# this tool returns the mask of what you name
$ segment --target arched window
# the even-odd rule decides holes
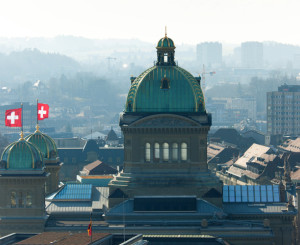
[[[27,192],[26,195],[26,207],[31,207],[32,205],[32,196],[30,192]]]
[[[168,78],[164,77],[161,81],[161,89],[169,89],[170,87],[170,82]]]
[[[146,162],[150,162],[151,147],[150,143],[146,143],[145,146],[145,160]]]
[[[164,62],[167,63],[168,61],[168,53],[164,53]]]
[[[167,143],[163,143],[163,161],[168,161],[169,159],[169,144]]]
[[[181,142],[181,160],[183,161],[187,161],[187,144],[183,142],[182,144]]]
[[[16,198],[16,193],[17,192],[13,191],[11,193],[11,207],[14,208],[15,208],[17,203]]]
[[[178,144],[177,143],[173,143],[172,146],[172,159],[173,161],[177,161],[178,159]]]
[[[154,159],[155,161],[159,161],[160,155],[160,148],[159,143],[155,143],[154,146]]]

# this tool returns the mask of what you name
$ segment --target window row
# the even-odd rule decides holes
[[[154,143],[152,146],[150,143],[146,143],[145,146],[145,160],[146,162],[150,162],[155,161],[153,162],[158,162],[161,160],[165,162],[168,162],[169,160],[176,161],[180,160],[183,161],[187,161],[188,157],[188,148],[187,143],[184,142],[179,145],[178,143],[172,143],[170,146],[169,143],[162,143],[164,144]]]
[[[32,196],[30,192],[29,191],[25,192],[19,191],[13,191],[12,190],[10,199],[11,207],[14,208],[22,208],[26,207],[28,208],[32,207]]]

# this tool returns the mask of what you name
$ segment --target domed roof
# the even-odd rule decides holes
[[[199,82],[188,72],[178,66],[154,66],[141,73],[132,83],[127,98],[125,112],[205,112],[205,105],[204,98]]]
[[[159,40],[156,48],[171,48],[175,49],[176,48],[174,43],[172,39],[167,37],[167,35],[164,36],[166,37],[164,37]]]
[[[40,132],[37,127],[37,129],[34,133],[29,135],[25,137],[26,141],[27,141],[35,145],[41,152],[44,158],[48,159],[52,159],[57,157],[58,155],[57,151],[57,147],[53,139],[49,136]]]
[[[30,170],[37,169],[41,170],[44,167],[42,155],[38,149],[35,145],[31,143],[26,141],[26,140],[22,138],[18,141],[13,143],[6,147],[1,156],[0,169],[24,170]]]

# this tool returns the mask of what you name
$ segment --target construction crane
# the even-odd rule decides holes
[[[203,93],[205,94],[206,85],[205,80],[205,75],[208,74],[212,76],[213,75],[217,73],[215,71],[207,72],[205,70],[205,66],[203,63],[203,67],[201,75],[202,89]]]

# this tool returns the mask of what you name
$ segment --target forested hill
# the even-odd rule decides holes
[[[70,74],[75,72],[80,71],[80,64],[73,59],[64,55],[59,54],[55,53],[43,53],[36,49],[26,49],[22,51],[16,51],[6,54],[0,53],[0,81],[1,85],[5,85],[6,82],[11,85],[26,81],[27,80],[34,80],[47,79],[52,76],[56,76],[62,74]]]

